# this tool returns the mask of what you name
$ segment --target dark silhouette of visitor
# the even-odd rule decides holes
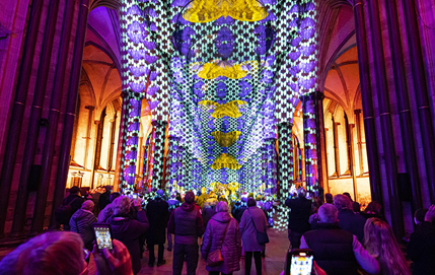
[[[56,221],[60,224],[58,225],[63,225],[64,230],[70,230],[69,222],[73,214],[79,209],[80,209],[82,204],[85,200],[79,196],[80,189],[76,186],[75,186],[70,189],[69,194],[63,201],[61,205],[57,208],[55,213],[56,217]]]
[[[420,274],[431,275],[435,275],[435,228],[434,224],[435,220],[435,206],[432,206],[428,209],[418,209],[415,213],[414,221],[416,222],[417,226],[415,232],[412,233],[407,247],[407,255],[413,262],[411,266],[413,271],[412,271],[414,275]]]
[[[311,214],[311,208],[312,204],[311,200],[306,199],[306,193],[303,188],[299,188],[297,192],[297,197],[293,199],[286,199],[285,204],[290,208],[289,219],[289,228],[288,226],[289,234],[289,239],[292,247],[297,249],[300,245],[300,239],[303,234],[311,229],[309,218]]]
[[[158,245],[158,257],[157,266],[161,266],[167,262],[163,259],[164,251],[164,245],[166,238],[166,229],[169,217],[169,213],[168,210],[169,206],[167,202],[163,198],[164,193],[163,190],[158,190],[156,197],[147,204],[146,209],[147,216],[150,226],[147,238],[147,244],[149,252],[149,260],[148,264],[150,267],[154,266],[155,258],[155,245]]]

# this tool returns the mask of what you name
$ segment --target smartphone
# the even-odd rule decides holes
[[[92,225],[94,232],[97,245],[97,251],[101,251],[105,248],[111,250],[113,249],[112,236],[110,224],[104,223],[96,223]]]
[[[290,274],[293,275],[311,275],[313,270],[313,264],[314,256],[312,250],[308,249],[295,249],[291,251],[291,261]]]
[[[137,197],[137,194],[133,194],[133,199],[137,199],[138,195]]]

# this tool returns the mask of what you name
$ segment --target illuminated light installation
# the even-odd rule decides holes
[[[147,82],[146,96],[150,106],[154,126],[149,165],[149,186],[158,187],[163,177],[160,161],[159,168],[152,167],[154,158],[163,154],[164,132],[158,127],[169,119],[169,157],[166,190],[198,190],[201,186],[210,187],[212,183],[228,184],[237,183],[237,191],[277,193],[277,164],[279,168],[279,179],[282,203],[288,197],[293,181],[292,135],[291,130],[294,110],[302,95],[315,91],[317,73],[315,24],[316,20],[316,6],[314,0],[262,0],[178,0],[168,1],[146,0],[123,0],[121,15],[123,34],[123,87],[131,95],[134,88],[138,92]],[[222,142],[217,136],[232,136],[235,131],[238,137]],[[279,130],[279,153],[277,157],[275,146],[276,135]],[[285,208],[281,208],[281,217],[287,217]],[[135,163],[126,161],[125,170]],[[282,221],[277,226],[287,226]]]

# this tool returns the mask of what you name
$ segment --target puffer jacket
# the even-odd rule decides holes
[[[265,245],[260,245],[257,240],[256,236],[257,234],[257,230],[261,232],[267,232],[268,225],[266,216],[264,214],[263,210],[255,206],[251,206],[244,212],[241,219],[240,228],[241,233],[242,237],[243,245],[244,250],[248,252],[262,251],[265,249]]]
[[[241,246],[241,237],[239,227],[237,222],[233,217],[232,219],[228,212],[219,212],[211,218],[208,224],[204,235],[202,247],[202,256],[206,261],[208,254],[218,249],[222,243],[222,247],[221,250],[224,261],[219,267],[206,267],[207,271],[218,271],[227,274],[240,270]],[[223,238],[227,225],[229,226],[224,241]]]
[[[94,239],[94,235],[93,230],[91,225],[96,222],[97,222],[97,219],[91,211],[84,210],[82,209],[78,209],[73,215],[70,220],[69,224],[72,232],[76,232],[79,233],[87,249],[92,248],[92,242]]]

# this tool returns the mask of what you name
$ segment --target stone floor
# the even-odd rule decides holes
[[[278,275],[283,271],[286,252],[288,248],[289,244],[287,236],[287,231],[279,231],[275,229],[269,229],[268,233],[270,238],[270,243],[266,247],[266,258],[263,259],[263,275]],[[165,256],[166,264],[162,266],[158,267],[155,266],[151,268],[147,266],[148,258],[147,252],[145,253],[142,262],[142,269],[139,274],[145,275],[172,275],[172,252],[165,250]],[[206,263],[200,258],[196,275],[205,275],[209,273],[206,270]],[[244,259],[241,259],[241,270],[233,273],[233,275],[244,275]],[[89,267],[90,275],[95,274],[95,269],[91,263]],[[251,274],[256,274],[255,272],[254,259],[253,260]],[[183,275],[186,274],[186,264],[183,271]],[[157,253],[157,245],[156,248],[156,255]]]

